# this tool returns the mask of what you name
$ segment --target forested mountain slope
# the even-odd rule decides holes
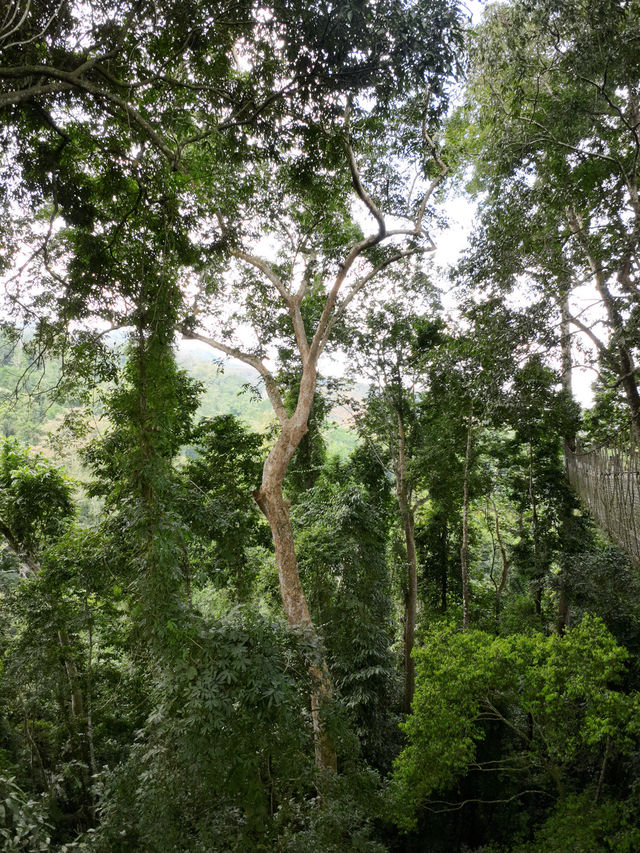
[[[56,386],[60,379],[60,364],[55,359],[47,362],[46,369],[32,374],[28,372],[29,360],[23,351],[5,344],[0,369],[0,432],[5,437],[12,437],[49,453],[51,442],[56,446],[55,432],[74,408],[80,408],[84,401],[71,393],[67,397],[58,395]],[[239,418],[255,432],[265,432],[274,417],[269,403],[251,371],[228,362],[224,364],[213,361],[209,355],[182,349],[177,354],[178,363],[203,387],[196,418],[231,414]],[[348,400],[330,412],[325,426],[327,446],[329,453],[346,454],[356,445],[356,435],[349,425],[353,420]],[[106,384],[100,393],[95,393],[90,410],[98,421],[103,411],[101,400],[106,391]],[[348,396],[356,400],[362,397],[364,386],[360,385]]]

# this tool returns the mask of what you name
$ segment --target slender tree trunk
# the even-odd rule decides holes
[[[635,374],[635,368],[631,356],[627,349],[619,346],[622,377],[622,383],[625,394],[632,416],[632,433],[639,448],[640,446],[640,395]]]
[[[415,518],[411,503],[410,490],[407,477],[406,440],[401,413],[397,413],[398,433],[397,454],[394,463],[396,483],[396,495],[402,523],[405,541],[407,565],[407,589],[405,597],[404,631],[403,642],[404,672],[404,690],[402,707],[405,714],[411,713],[411,705],[415,688],[415,662],[412,656],[416,629],[418,592],[417,585],[417,555],[415,543]]]
[[[460,554],[461,558],[462,592],[463,616],[463,629],[467,629],[469,625],[469,590],[468,545],[469,541],[468,534],[469,481],[471,449],[472,445],[473,405],[472,403],[469,412],[466,444],[463,489],[462,528],[462,541]]]
[[[288,502],[284,499],[282,488],[288,465],[307,430],[307,423],[315,387],[315,370],[306,370],[303,376],[298,405],[295,412],[283,427],[279,437],[265,460],[261,488],[254,493],[255,500],[268,521],[271,529],[279,578],[280,589],[285,612],[289,623],[305,630],[315,639],[317,635],[300,580]],[[337,769],[337,760],[334,745],[322,727],[321,710],[332,703],[332,686],[327,664],[323,657],[321,663],[310,668],[314,686],[311,698],[311,707],[314,735],[316,765],[322,768]]]
[[[534,603],[536,615],[540,616],[542,612],[542,598],[544,579],[544,574],[540,566],[542,554],[540,555],[537,505],[537,501],[533,486],[533,471],[532,448],[530,441],[528,446],[529,464],[529,482],[528,486],[532,515],[533,562],[535,574],[533,581],[534,585]]]
[[[407,714],[411,712],[411,705],[415,688],[415,662],[412,656],[417,618],[417,600],[418,596],[417,581],[417,555],[415,543],[415,525],[414,514],[409,506],[401,509],[403,517],[403,527],[405,539],[407,558],[407,591],[405,603],[404,638],[404,659],[405,681],[403,703],[403,711]]]
[[[91,797],[91,806],[92,818],[96,820],[96,808],[97,804],[96,789],[97,775],[98,773],[95,752],[92,706],[92,678],[93,656],[93,621],[86,597],[85,598],[85,611],[88,616],[88,652],[86,686],[86,707],[87,739],[89,758],[89,767],[91,774],[91,781],[89,786]]]
[[[562,387],[566,394],[572,398],[572,361],[570,327],[569,293],[565,291],[561,298],[561,339]],[[566,568],[562,559],[560,569],[558,603],[556,626],[557,633],[563,636],[569,623],[570,614],[568,598],[566,592]],[[572,507],[565,506],[560,523],[560,534],[564,544],[570,537],[574,523]],[[568,456],[576,451],[576,441],[575,432],[564,436],[565,470]]]
[[[508,579],[509,570],[511,566],[511,561],[508,556],[505,544],[502,537],[499,521],[498,511],[494,501],[492,500],[494,515],[496,536],[501,556],[502,566],[502,570],[500,580],[496,588],[496,594],[498,605],[497,609],[500,610],[500,600]]]
[[[69,683],[72,716],[76,718],[84,716],[84,704],[82,691],[80,687],[78,673],[76,665],[70,653],[70,640],[65,627],[58,631],[58,642],[62,652],[63,662]]]
[[[573,364],[571,346],[571,342],[569,294],[566,289],[560,300],[561,322],[561,333],[560,340],[562,377],[561,375],[562,388],[569,397],[573,398],[572,385],[572,368]],[[575,450],[575,434],[565,435],[565,445],[571,451]]]
[[[439,539],[440,539],[440,605],[442,613],[446,613],[447,609],[448,583],[448,561],[447,557],[448,531],[446,519],[443,519],[441,531]]]
[[[57,631],[58,643],[62,651],[63,664],[69,684],[72,717],[76,718],[84,716],[84,702],[77,669],[75,662],[69,651],[70,647],[70,640],[67,630],[63,627]],[[0,535],[3,535],[8,545],[26,569],[25,574],[35,576],[39,573],[41,567],[37,558],[31,553],[22,549],[10,529],[0,520]]]
[[[265,490],[264,485],[256,499],[271,527],[279,576],[281,594],[286,615],[290,623],[307,631],[315,639],[317,634],[311,618],[306,599],[300,580],[288,503],[283,499],[281,484],[276,484],[273,489]],[[320,767],[336,770],[337,762],[335,750],[321,723],[321,711],[332,703],[332,687],[327,665],[325,659],[318,665],[312,665],[311,670],[314,686],[311,698],[311,707],[314,735],[316,765]]]

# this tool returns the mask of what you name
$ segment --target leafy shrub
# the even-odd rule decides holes
[[[46,851],[50,850],[50,835],[51,827],[47,822],[42,799],[32,799],[17,785],[15,778],[2,774],[0,778],[0,839],[2,843],[2,850],[8,853]]]
[[[414,827],[421,808],[437,793],[448,790],[470,772],[493,768],[500,774],[503,796],[514,799],[525,792],[547,799],[564,797],[596,783],[604,761],[634,751],[640,732],[639,718],[640,698],[636,692],[628,695],[614,688],[621,680],[629,653],[619,646],[599,619],[588,617],[564,636],[524,635],[497,638],[480,631],[460,632],[449,626],[437,626],[426,636],[425,645],[416,651],[417,677],[414,712],[403,725],[409,742],[396,761],[393,782],[393,802],[397,824],[408,829]],[[479,749],[492,731],[491,749]]]

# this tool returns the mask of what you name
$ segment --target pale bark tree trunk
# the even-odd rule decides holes
[[[562,295],[560,304],[561,314],[561,336],[560,340],[561,348],[562,384],[563,389],[568,396],[572,398],[572,360],[570,326],[569,294],[566,290]],[[569,603],[566,591],[565,567],[561,566],[559,582],[558,605],[556,628],[558,634],[563,635],[569,623],[570,615]],[[564,542],[571,534],[571,528],[574,523],[572,514],[570,517],[568,508],[563,514],[560,524],[561,537]],[[574,452],[576,447],[575,433],[564,436],[565,469],[568,455]]]
[[[304,370],[298,405],[295,412],[283,427],[280,435],[265,461],[261,486],[254,494],[255,500],[268,521],[271,529],[279,578],[280,589],[285,613],[290,623],[307,631],[313,639],[317,640],[317,633],[312,621],[306,598],[300,580],[288,502],[284,498],[282,489],[284,479],[289,463],[307,430],[307,423],[313,400],[316,376],[315,368],[311,367]],[[321,711],[332,703],[332,686],[327,664],[323,657],[320,664],[310,667],[314,686],[311,698],[311,708],[314,736],[316,765],[334,770],[338,767],[335,749],[322,724]]]
[[[404,676],[403,711],[407,714],[411,713],[411,707],[415,686],[415,662],[412,656],[416,630],[418,593],[417,580],[417,554],[415,542],[415,519],[407,477],[406,448],[406,439],[401,415],[398,412],[398,437],[397,454],[395,462],[396,494],[401,517],[405,541],[407,566],[407,589],[405,597],[404,631],[403,642]]]
[[[468,629],[470,620],[469,611],[469,579],[468,556],[469,547],[468,526],[469,488],[470,456],[471,458],[473,417],[473,403],[469,410],[464,468],[463,487],[462,527],[461,562],[462,590],[463,620],[463,629]]]
[[[415,689],[415,662],[412,656],[412,652],[414,644],[417,616],[417,558],[414,533],[415,527],[413,512],[409,512],[403,516],[403,525],[405,537],[407,556],[408,585],[405,606],[404,639],[404,659],[405,681],[403,704],[404,713],[410,713],[413,696]]]
[[[427,236],[423,224],[427,204],[448,171],[423,123],[422,132],[426,150],[430,151],[439,170],[426,189],[413,221],[409,226],[387,230],[384,214],[363,186],[353,149],[347,138],[345,145],[353,189],[378,225],[375,233],[354,242],[338,264],[338,271],[328,289],[323,308],[310,342],[301,308],[312,277],[312,259],[295,290],[281,276],[272,264],[241,248],[228,246],[232,256],[258,270],[275,290],[281,305],[287,309],[303,369],[297,406],[293,415],[289,417],[274,377],[261,358],[220,340],[194,331],[190,322],[179,329],[186,338],[201,340],[217,350],[242,361],[256,369],[263,379],[268,396],[280,423],[280,434],[264,465],[262,483],[253,496],[271,525],[284,609],[290,622],[306,628],[316,636],[300,581],[288,506],[282,495],[282,487],[288,464],[306,432],[315,390],[317,362],[329,339],[334,325],[364,288],[392,264],[423,250],[409,245],[376,263],[369,261],[368,272],[358,268],[366,252],[390,237],[413,238]],[[322,703],[330,703],[332,691],[328,668],[324,660],[312,670],[315,687],[311,702],[315,736],[316,761],[319,766],[336,769],[335,749],[322,729],[320,710]],[[230,232],[219,215],[218,222],[225,237]],[[348,137],[350,102],[344,118]],[[427,252],[436,249],[431,240]],[[308,238],[306,234],[302,242],[306,245]]]
[[[561,335],[560,339],[561,355],[561,364],[562,374],[561,379],[563,390],[572,398],[572,365],[573,367],[571,344],[571,316],[569,302],[569,293],[565,290],[560,299],[561,325]]]
[[[499,602],[506,585],[508,578],[509,570],[511,566],[511,561],[508,556],[505,544],[501,532],[498,511],[494,501],[492,501],[493,505],[496,536],[501,556],[502,570],[500,580],[496,588],[496,595]]]

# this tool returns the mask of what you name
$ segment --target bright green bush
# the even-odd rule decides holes
[[[564,636],[520,635],[498,638],[479,631],[460,632],[449,626],[435,626],[426,637],[424,646],[416,651],[417,683],[412,713],[403,726],[409,742],[396,761],[392,786],[393,808],[397,824],[407,829],[414,827],[422,805],[453,786],[471,770],[499,766],[504,789],[512,798],[527,790],[553,801],[597,782],[605,753],[609,761],[634,750],[640,733],[640,697],[635,693],[627,695],[619,687],[628,653],[618,645],[599,619],[588,617]],[[490,729],[499,749],[480,756],[480,747]]]

